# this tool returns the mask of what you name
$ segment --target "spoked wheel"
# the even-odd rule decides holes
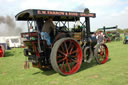
[[[84,61],[85,61],[89,63],[90,63],[92,59],[93,53],[90,47],[89,48],[88,46],[84,48]]]
[[[98,64],[103,64],[107,61],[108,57],[108,49],[106,45],[104,44],[98,44],[96,47],[94,54],[95,52],[95,57]]]
[[[71,38],[63,38],[59,40],[54,44],[54,45],[52,49],[52,51],[50,57],[51,64],[54,70],[59,73],[63,75],[70,75],[76,72],[77,72],[80,67],[82,60],[82,51],[80,46],[77,42],[77,41]]]
[[[0,57],[3,57],[4,55],[4,47],[2,46],[0,46]]]

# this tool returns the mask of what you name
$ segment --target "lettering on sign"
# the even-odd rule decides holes
[[[51,11],[46,12],[51,15],[64,15],[64,12],[61,12]]]
[[[78,16],[78,13],[73,13],[69,12],[69,15],[74,16]]]
[[[92,16],[93,17],[95,15],[91,14],[80,13],[80,16]]]
[[[43,11],[39,10],[38,9],[37,14],[42,14],[55,15],[59,15],[72,16],[76,16],[87,17],[85,16],[89,17],[93,17],[94,15],[95,14],[90,14],[92,13],[88,14],[83,13],[71,12],[67,12],[55,11],[49,11],[41,10]]]
[[[37,14],[46,14],[46,11],[39,11],[38,9]]]

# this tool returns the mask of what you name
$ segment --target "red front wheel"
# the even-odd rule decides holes
[[[95,52],[94,52],[96,60],[98,64],[103,64],[107,61],[108,57],[108,49],[106,45],[104,44],[98,44],[96,47]]]
[[[54,45],[51,52],[50,58],[51,64],[54,70],[59,73],[63,75],[70,75],[78,71],[80,67],[82,60],[82,51],[80,46],[77,42],[77,41],[71,38],[65,38],[58,40]]]

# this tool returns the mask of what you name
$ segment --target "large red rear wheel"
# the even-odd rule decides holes
[[[77,42],[77,41],[71,38],[63,38],[59,40],[54,44],[54,45],[51,52],[50,58],[51,64],[54,70],[59,73],[63,75],[70,75],[76,72],[77,72],[80,67],[82,60],[82,51],[80,46]]]
[[[108,49],[106,45],[104,44],[98,44],[96,47],[94,54],[95,53],[96,60],[98,64],[103,64],[107,61],[108,57]]]
[[[4,48],[1,44],[0,49],[0,57],[3,57],[4,55]]]

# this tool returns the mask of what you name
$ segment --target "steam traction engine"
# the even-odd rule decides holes
[[[97,41],[94,35],[91,31],[90,33],[90,17],[94,17],[93,18],[96,16],[95,13],[89,13],[89,10],[87,9],[84,10],[84,12],[75,12],[63,11],[45,10],[41,10],[29,9],[31,10],[26,10],[21,12],[16,15],[16,20],[21,21],[27,21],[28,27],[28,32],[24,33],[21,33],[22,38],[24,38],[24,43],[26,47],[24,50],[24,55],[28,57],[28,61],[31,62],[32,62],[33,67],[36,67],[42,69],[42,70],[49,67],[50,66],[57,72],[63,75],[69,75],[77,72],[79,69],[82,63],[82,61],[91,62],[92,59],[95,58],[97,62],[97,63],[102,64],[106,62],[108,57],[108,49],[106,45],[104,44],[98,44],[97,46]],[[42,27],[44,23],[49,17],[52,17],[54,22],[56,25],[56,32],[54,35],[53,32],[50,33],[51,41],[52,44],[49,46],[47,45],[46,40],[42,40],[40,36],[42,36],[40,34]],[[79,25],[76,25],[77,22],[79,22]],[[82,19],[82,20],[80,19],[81,17]]]
[[[105,27],[105,26],[102,28],[97,29],[100,31],[103,31],[105,36],[105,41],[108,42],[116,40],[116,41],[120,41],[121,37],[120,38],[120,33],[116,31],[111,32],[106,32],[106,30],[110,30],[109,31],[112,29],[114,30],[115,28],[117,31],[118,26],[116,25],[117,26],[109,27]]]

